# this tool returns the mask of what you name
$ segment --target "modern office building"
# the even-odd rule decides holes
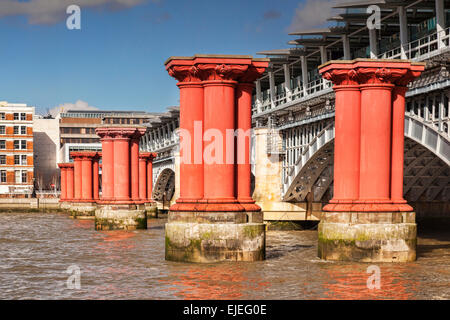
[[[0,104],[0,197],[23,197],[28,196],[32,193],[34,180],[33,167],[33,121],[35,108],[25,104],[11,103],[3,101]]]
[[[154,114],[143,111],[114,111],[92,110],[69,110],[58,115],[59,123],[60,139],[58,147],[58,162],[70,162],[70,152],[75,151],[89,150],[96,151],[101,151],[101,146],[100,139],[95,132],[95,128],[103,124],[144,124],[154,117]]]

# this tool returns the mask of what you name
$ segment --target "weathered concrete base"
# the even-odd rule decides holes
[[[70,203],[70,207],[67,209],[70,211],[70,215],[74,218],[91,217],[95,216],[95,211],[97,207],[96,203],[82,202],[74,202]]]
[[[126,230],[147,229],[147,215],[144,206],[136,205],[99,205],[95,212],[95,226],[96,230]]]
[[[246,213],[206,212],[197,212],[196,214],[184,212],[169,212],[169,217],[165,229],[165,258],[170,261],[193,262],[206,263],[224,261],[259,261],[265,259],[265,225],[262,223],[248,223]],[[262,220],[262,216],[255,216],[255,220],[260,219]]]
[[[376,262],[407,262],[416,260],[416,247],[417,229],[414,212],[324,212],[318,228],[318,257],[326,260],[345,261]]]

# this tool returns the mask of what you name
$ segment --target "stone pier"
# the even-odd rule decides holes
[[[425,65],[404,60],[381,60],[357,59],[352,61],[331,61],[319,67],[320,72],[324,78],[333,82],[336,95],[334,158],[334,198],[324,207],[319,229],[318,255],[321,259],[332,260],[374,262],[403,262],[416,260],[416,232],[415,213],[403,198],[403,176],[405,92],[407,84],[420,75]]]
[[[194,57],[171,57],[165,63],[168,73],[179,81],[180,101],[180,195],[175,204],[171,206],[166,227],[166,260],[195,262],[238,261],[248,261],[263,260],[265,256],[265,230],[260,209],[250,196],[250,166],[249,162],[251,115],[251,92],[254,81],[260,77],[268,65],[267,59],[254,59],[250,56],[195,55]]]
[[[100,136],[102,145],[102,195],[97,202],[97,208],[95,211],[95,228],[98,230],[111,230],[122,229],[126,230],[143,229],[147,229],[147,218],[145,204],[149,198],[142,199],[139,192],[141,188],[140,184],[144,183],[140,173],[139,156],[139,139],[145,133],[146,127],[126,126],[114,127],[104,126],[96,129],[96,133]],[[145,168],[145,174],[147,174],[147,168]]]

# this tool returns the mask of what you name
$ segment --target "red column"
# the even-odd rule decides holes
[[[82,166],[81,157],[77,156],[73,151],[71,154],[74,161],[74,200],[77,201],[81,200],[82,194]]]
[[[151,152],[147,158],[147,201],[152,201],[152,196],[153,178],[153,160],[156,156],[156,154]]]
[[[93,198],[95,201],[99,200],[99,158],[98,153],[95,158],[93,160]]]
[[[147,199],[147,158],[149,154],[150,153],[142,153],[140,154],[139,155],[139,197],[141,201],[146,201]]]
[[[114,146],[113,138],[107,129],[103,128],[97,128],[96,133],[101,137],[102,149],[102,196],[101,200],[108,201],[114,199]]]
[[[130,201],[130,137],[123,134],[114,138],[114,162],[113,166],[114,170],[114,201]]]
[[[404,86],[396,86],[393,91],[392,116],[392,138],[391,177],[391,199],[397,203],[407,203],[403,198],[403,177],[404,155],[404,124],[405,102],[405,95],[408,88]]]
[[[204,195],[203,142],[204,91],[201,79],[201,72],[197,67],[193,65],[193,60],[178,60],[173,63],[169,63],[166,67],[170,75],[179,81],[178,86],[180,90],[180,124],[179,128],[180,144],[180,196],[176,201],[171,210],[187,211],[194,209],[190,203],[194,203],[202,199]]]
[[[95,155],[95,152],[86,152],[82,157],[82,189],[81,198],[83,202],[92,202],[93,200],[93,155]]]
[[[371,203],[378,202],[385,203],[390,201],[390,176],[391,146],[391,103],[392,99],[391,94],[394,85],[389,83],[366,83],[361,85],[361,154],[360,177],[360,200]]]
[[[239,83],[236,89],[236,107],[237,113],[236,117],[237,131],[236,147],[237,159],[236,181],[237,191],[237,199],[246,211],[260,211],[261,209],[254,201],[251,194],[251,167],[250,160],[251,138],[252,94],[254,86],[254,82],[263,74],[267,66],[267,62],[256,62],[254,61],[247,71],[239,79]]]
[[[227,129],[234,131],[235,125],[234,90],[236,82],[232,80],[212,80],[204,82],[205,109],[204,116],[204,127],[205,133],[210,132],[213,136],[210,142],[206,142],[207,137],[205,134],[204,167],[204,198],[209,201],[226,202],[232,203],[237,202],[235,196],[234,190],[235,184],[234,163],[227,163],[228,159],[227,154],[234,162],[234,140],[232,145],[227,138]],[[240,211],[242,206],[230,206],[229,210],[234,209]],[[214,150],[209,152],[206,150]]]
[[[74,197],[74,165],[72,164],[68,164],[67,167],[67,181],[66,185],[67,189],[67,198],[66,196],[67,201],[73,201]]]
[[[334,82],[336,94],[335,136],[334,197],[330,204],[324,207],[324,211],[410,211],[411,207],[394,198],[402,198],[403,168],[404,111],[404,89],[396,89],[393,98],[392,93],[395,81],[403,81],[403,87],[414,77],[405,78],[405,74],[409,74],[411,69],[417,70],[415,77],[424,69],[424,65],[413,64],[403,61],[394,61],[355,60],[350,62],[337,61],[328,63],[321,67],[320,71],[326,79]],[[361,94],[357,89],[358,82]]]
[[[131,196],[132,200],[137,201],[139,201],[139,145],[139,139],[135,137],[133,137],[130,142],[130,151],[131,185]]]
[[[60,169],[60,177],[61,175],[60,184],[61,193],[60,196],[60,201],[66,201],[67,199],[67,167],[65,163],[61,163],[57,165]]]
[[[320,70],[325,79],[333,82],[335,93],[335,131],[334,154],[334,187],[333,198],[328,205],[324,207],[324,210],[345,210],[351,208],[353,201],[359,199],[360,160],[361,114],[361,96],[356,71],[352,69],[351,65],[329,65]]]
[[[134,190],[131,184],[137,185],[137,192],[139,189],[139,177],[132,177],[132,172],[138,172],[138,158],[139,152],[136,153],[136,147],[138,152],[138,144],[131,153],[131,139],[137,139],[145,133],[146,128],[129,126],[119,127],[112,127],[104,126],[96,129],[96,133],[101,137],[102,145],[102,198],[99,202],[106,204],[113,203],[128,204],[135,203],[135,200],[131,198],[131,191]]]

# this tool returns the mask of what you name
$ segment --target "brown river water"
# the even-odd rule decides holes
[[[10,213],[0,212],[0,299],[450,299],[450,224],[445,225],[419,226],[418,259],[415,263],[395,264],[378,264],[381,273],[380,289],[368,289],[367,284],[369,264],[324,262],[316,258],[317,231],[267,231],[267,260],[260,262],[247,262],[208,264],[195,264],[168,262],[164,260],[164,219],[152,219],[148,221],[148,230],[130,232],[118,231],[99,232],[94,230],[94,220],[74,220],[64,214],[36,213]],[[70,275],[65,271],[74,264],[80,271],[80,288],[68,289],[67,280]]]

